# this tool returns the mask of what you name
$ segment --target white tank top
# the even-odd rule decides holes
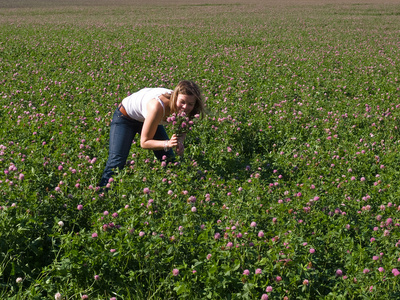
[[[165,109],[164,104],[159,97],[160,95],[168,93],[171,94],[172,90],[164,88],[144,88],[122,100],[122,104],[130,117],[143,123],[147,115],[147,103],[152,99],[157,99],[163,107],[163,118],[165,115]]]

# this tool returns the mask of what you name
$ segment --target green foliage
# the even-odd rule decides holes
[[[0,115],[2,120],[0,143],[0,299],[53,299],[58,292],[63,299],[111,299],[260,299],[264,293],[272,299],[396,299],[400,297],[399,278],[399,187],[399,106],[398,4],[318,4],[247,2],[211,4],[188,2],[183,5],[74,5],[3,9],[0,14]],[[108,192],[96,188],[107,159],[109,125],[116,106],[128,95],[144,87],[173,87],[182,79],[193,79],[203,88],[208,115],[192,129],[185,142],[185,155],[167,166],[155,160],[152,153],[141,149],[136,136],[126,167],[115,175]]]

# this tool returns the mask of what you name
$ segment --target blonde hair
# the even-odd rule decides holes
[[[196,98],[196,101],[193,109],[189,115],[189,118],[193,118],[197,113],[202,117],[205,113],[204,103],[203,96],[201,90],[197,84],[191,81],[187,80],[183,80],[178,83],[171,95],[163,95],[170,99],[170,108],[172,113],[177,112],[177,99],[179,94],[193,96]]]

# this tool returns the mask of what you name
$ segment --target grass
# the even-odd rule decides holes
[[[270,299],[394,299],[399,297],[399,191],[397,184],[400,174],[398,164],[399,122],[398,21],[399,5],[394,1],[367,2],[349,1],[152,1],[144,3],[127,1],[66,1],[62,2],[0,1],[0,114],[2,121],[0,146],[0,296],[9,299],[53,299],[58,291],[63,299],[177,299],[259,299],[268,295]],[[193,79],[203,88],[209,114],[187,139],[185,155],[176,166],[161,167],[150,152],[139,148],[137,141],[132,146],[127,167],[117,175],[109,193],[97,192],[96,187],[107,159],[109,124],[116,106],[126,96],[143,87],[173,87],[182,79]]]

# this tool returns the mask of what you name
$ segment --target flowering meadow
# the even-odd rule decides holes
[[[400,3],[381,0],[369,3],[348,0],[338,1],[208,0],[93,1],[89,0],[39,1],[0,1],[0,299],[400,299],[400,293],[400,62]],[[134,139],[126,167],[115,175],[107,192],[97,187],[107,159],[109,127],[113,112],[124,97],[144,87],[174,87],[182,78],[198,82],[204,92],[207,115],[193,124],[185,142],[185,154],[174,162],[156,161],[152,152],[141,149],[138,136]]]

